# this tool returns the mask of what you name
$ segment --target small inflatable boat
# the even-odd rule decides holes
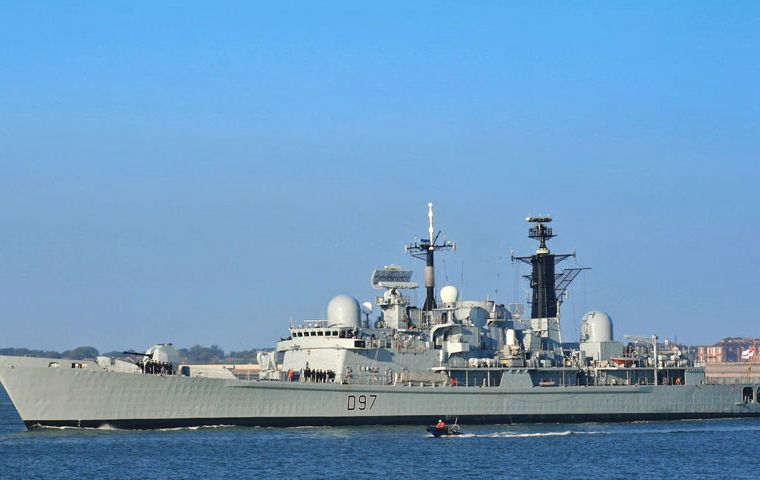
[[[435,437],[448,436],[462,435],[459,425],[455,423],[456,424],[451,425],[447,425],[442,428],[438,428],[436,425],[428,426],[426,430]]]

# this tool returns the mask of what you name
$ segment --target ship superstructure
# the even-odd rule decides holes
[[[453,248],[453,242],[438,240],[440,232],[434,236],[432,204],[428,204],[429,237],[409,245],[405,248],[426,261],[425,274],[426,297],[422,308],[412,305],[404,291],[419,287],[411,280],[413,272],[394,265],[376,269],[372,275],[372,287],[385,291],[375,299],[380,314],[374,321],[362,320],[361,310],[372,311],[348,295],[338,295],[327,305],[327,319],[310,321],[290,329],[290,337],[277,343],[276,351],[282,356],[281,369],[265,372],[265,378],[279,378],[283,372],[292,371],[298,380],[306,369],[335,372],[336,381],[344,383],[394,384],[400,382],[454,384],[458,386],[498,387],[504,384],[544,386],[653,384],[684,381],[689,363],[683,352],[669,352],[667,364],[655,362],[646,351],[643,355],[624,357],[624,343],[613,339],[612,321],[606,313],[593,310],[584,316],[581,326],[581,337],[576,344],[563,344],[560,331],[560,307],[564,293],[572,281],[586,267],[572,267],[555,274],[555,265],[576,255],[551,253],[546,242],[555,236],[547,224],[552,221],[549,216],[529,217],[529,237],[540,241],[534,255],[511,258],[531,266],[531,274],[525,275],[531,286],[530,317],[527,325],[514,321],[507,307],[492,300],[463,300],[455,286],[444,285],[437,300],[434,295],[434,252],[443,248]],[[618,369],[621,362],[630,369]]]
[[[432,418],[451,417],[465,423],[545,421],[601,421],[760,416],[760,385],[750,383],[714,384],[705,378],[704,369],[692,365],[684,351],[658,344],[657,337],[637,337],[627,345],[613,337],[613,323],[606,313],[592,310],[583,316],[579,342],[563,342],[560,332],[561,304],[569,284],[585,267],[570,267],[557,274],[555,265],[575,255],[551,253],[547,242],[554,236],[548,216],[528,217],[530,237],[540,242],[535,254],[512,259],[530,265],[530,317],[525,324],[494,299],[461,299],[457,287],[445,284],[435,297],[435,251],[452,250],[456,246],[434,230],[433,205],[428,205],[428,236],[406,246],[407,252],[425,261],[425,300],[421,306],[414,305],[408,292],[418,288],[411,270],[393,264],[373,270],[370,283],[378,292],[374,303],[361,304],[349,295],[337,295],[328,304],[325,318],[290,324],[288,337],[278,342],[274,351],[258,355],[262,373],[256,381],[235,377],[229,370],[180,365],[176,351],[169,343],[153,346],[135,363],[101,357],[94,361],[0,357],[0,379],[27,426],[112,426],[130,428],[224,424],[249,425],[315,425],[428,423]]]

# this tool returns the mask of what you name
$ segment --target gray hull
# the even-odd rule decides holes
[[[97,427],[107,425],[119,428],[155,428],[212,425],[287,426],[317,425],[428,424],[440,417],[458,418],[461,423],[624,421],[760,416],[760,406],[757,402],[758,385],[607,386],[537,387],[513,388],[443,387],[396,385],[354,385],[248,381],[135,374],[83,369],[49,368],[44,360],[0,356],[0,379],[27,427],[46,426]],[[753,402],[743,402],[744,387],[753,388]]]

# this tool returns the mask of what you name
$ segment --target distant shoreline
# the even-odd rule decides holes
[[[247,350],[226,352],[216,345],[205,347],[198,344],[188,348],[179,348],[180,357],[183,363],[204,364],[252,364],[257,363],[257,354],[268,349],[254,348]],[[53,358],[86,359],[94,359],[99,356],[119,358],[134,358],[135,355],[126,354],[122,351],[99,352],[94,346],[81,346],[68,350],[58,351],[52,350],[32,349],[24,347],[12,347],[0,348],[0,355]],[[141,351],[141,350],[129,349],[128,351]]]

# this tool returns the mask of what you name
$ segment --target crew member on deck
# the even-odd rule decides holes
[[[441,420],[443,419],[439,419],[436,425],[436,428],[440,429],[444,429],[445,427],[445,423]]]

